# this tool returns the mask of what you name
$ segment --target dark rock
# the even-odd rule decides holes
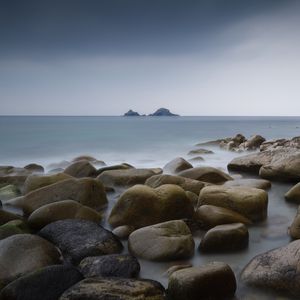
[[[18,220],[22,220],[22,216],[0,209],[0,225],[2,225],[10,221],[20,219]]]
[[[124,114],[124,116],[131,116],[129,117],[134,116],[139,116],[141,115],[137,112],[130,109],[129,111]]]
[[[172,273],[169,279],[168,292],[169,299],[176,300],[197,300],[204,299],[202,300],[215,299],[231,299],[235,293],[236,289],[236,281],[235,276],[231,268],[227,264],[219,262],[214,262],[202,266],[182,269]]]
[[[200,243],[199,248],[200,252],[208,252],[213,253],[220,252],[235,251],[243,249],[248,246],[249,236],[248,229],[244,224],[240,223],[232,223],[234,224],[219,225],[211,229],[205,234]]]
[[[34,173],[44,173],[44,169],[43,166],[33,163],[27,165],[23,168],[26,169]]]
[[[17,186],[10,184],[9,185],[5,185],[5,186],[0,188],[0,200],[2,201],[6,201],[17,197],[21,195],[19,188],[17,188]]]
[[[84,257],[119,253],[122,249],[122,243],[112,233],[96,223],[90,221],[74,219],[70,219],[68,220],[56,221],[44,227],[39,233],[39,235],[55,244],[62,252],[65,259],[70,260],[75,263],[79,263]]]
[[[28,274],[21,277],[12,282],[3,289],[0,294],[0,300],[54,300],[59,298],[63,292],[84,278],[75,268],[71,266],[53,265]]]
[[[30,230],[25,222],[21,220],[12,220],[0,226],[0,240],[1,240],[13,235],[26,233],[30,233]]]
[[[165,290],[161,284],[153,280],[135,279],[107,278],[88,278],[78,283],[63,293],[59,300],[129,300],[165,300]]]
[[[60,263],[60,254],[56,247],[41,237],[29,234],[16,234],[0,241],[0,263],[1,267],[0,272],[0,288],[3,287],[14,280],[28,273],[47,266]]]
[[[157,110],[152,114],[149,114],[149,116],[179,116],[179,115],[171,113],[169,109],[164,108],[160,108]]]
[[[126,255],[114,254],[110,255],[87,257],[80,262],[79,267],[80,272],[84,275],[85,278],[96,277],[114,277],[129,278],[133,278],[137,277],[140,271],[140,265],[138,261],[135,257],[131,255]]]

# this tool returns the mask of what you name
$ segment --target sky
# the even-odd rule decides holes
[[[300,1],[295,0],[134,0],[0,0],[0,115],[120,115],[131,109],[147,115],[161,106],[181,115],[253,115],[300,116]]]

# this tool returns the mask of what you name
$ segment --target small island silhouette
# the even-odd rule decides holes
[[[180,115],[176,114],[171,113],[169,109],[163,108],[159,108],[154,113],[147,115],[150,116],[178,116]],[[137,112],[130,109],[129,111],[124,114],[124,116],[128,117],[137,116],[147,116],[145,115],[141,115]]]

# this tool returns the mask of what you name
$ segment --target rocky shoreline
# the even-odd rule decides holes
[[[249,285],[293,297],[300,297],[299,270],[300,254],[300,215],[295,207],[295,220],[291,219],[286,229],[292,241],[286,245],[257,255],[238,273],[227,263],[214,259],[214,254],[234,254],[249,248],[251,242],[249,229],[268,221],[268,208],[271,200],[269,192],[273,182],[288,182],[294,185],[285,195],[286,204],[300,204],[300,137],[268,141],[258,135],[246,139],[243,135],[239,134],[234,137],[199,144],[189,152],[190,160],[179,157],[171,161],[162,168],[139,169],[126,163],[107,167],[104,162],[89,156],[81,156],[63,164],[53,166],[53,170],[46,173],[41,165],[31,164],[21,168],[10,166],[0,166],[0,198],[2,205],[0,212],[0,262],[2,267],[0,271],[0,299],[98,299],[135,299],[160,300],[233,299],[239,285]],[[201,165],[205,157],[213,154],[214,147],[219,147],[225,151],[252,152],[233,159],[228,165],[229,173],[217,168]],[[142,260],[154,265],[168,261],[169,268],[165,270],[168,277],[167,287],[154,279],[139,278],[142,273]],[[198,265],[186,263],[190,258],[211,254],[209,263]],[[195,159],[200,166],[193,166]],[[201,237],[200,243],[194,242]]]

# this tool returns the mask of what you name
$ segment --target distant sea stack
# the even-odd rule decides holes
[[[130,109],[129,111],[124,114],[124,116],[139,116],[141,115],[137,112]]]
[[[171,113],[169,109],[163,108],[159,108],[159,109],[154,112],[155,113],[148,115],[151,116],[179,116],[179,115]]]

